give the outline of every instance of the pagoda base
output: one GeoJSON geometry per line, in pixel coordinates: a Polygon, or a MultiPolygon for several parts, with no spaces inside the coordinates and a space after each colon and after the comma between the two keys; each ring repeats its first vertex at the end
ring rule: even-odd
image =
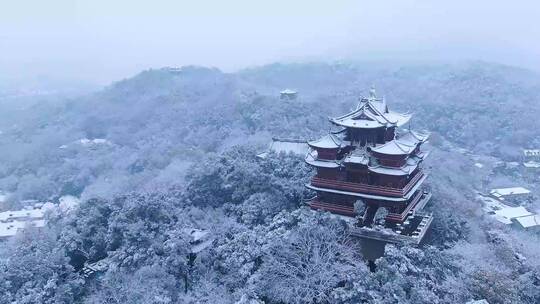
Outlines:
{"type": "Polygon", "coordinates": [[[396,244],[409,244],[418,245],[421,243],[430,227],[433,218],[431,214],[417,212],[417,213],[409,217],[407,224],[404,224],[394,228],[387,228],[382,225],[374,225],[371,227],[351,227],[349,230],[350,235],[355,237],[396,244]]]}

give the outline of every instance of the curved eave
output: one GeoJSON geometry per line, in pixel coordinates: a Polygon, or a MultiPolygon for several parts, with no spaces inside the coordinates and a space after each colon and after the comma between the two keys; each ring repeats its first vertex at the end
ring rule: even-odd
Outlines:
{"type": "Polygon", "coordinates": [[[377,153],[377,154],[382,156],[386,155],[393,156],[404,156],[408,155],[414,151],[417,145],[410,145],[399,142],[400,141],[395,139],[376,147],[369,148],[371,152],[377,153]]]}
{"type": "Polygon", "coordinates": [[[318,144],[315,142],[307,142],[308,146],[314,149],[323,149],[332,150],[336,150],[340,148],[340,146],[334,146],[318,144]]]}
{"type": "Polygon", "coordinates": [[[341,121],[330,119],[330,122],[343,127],[350,128],[368,129],[372,129],[395,126],[395,124],[387,123],[381,123],[377,121],[365,120],[359,120],[349,119],[341,121]]]}
{"type": "Polygon", "coordinates": [[[409,122],[412,116],[413,115],[403,114],[396,114],[401,116],[402,117],[397,120],[396,125],[398,127],[400,127],[404,125],[409,122]]]}
{"type": "Polygon", "coordinates": [[[406,176],[411,174],[418,167],[418,163],[415,164],[407,165],[403,167],[399,168],[393,168],[380,166],[372,167],[368,167],[368,170],[375,173],[380,174],[394,176],[406,176]]]}
{"type": "Polygon", "coordinates": [[[310,141],[307,142],[308,145],[313,148],[320,149],[338,149],[349,143],[345,141],[338,137],[334,134],[330,133],[316,140],[310,141]]]}
{"type": "Polygon", "coordinates": [[[395,151],[388,149],[382,148],[372,148],[371,147],[370,152],[377,154],[378,158],[384,158],[385,155],[390,156],[406,156],[411,154],[414,150],[415,149],[409,149],[406,151],[404,151],[396,147],[395,149],[397,149],[395,151]]]}
{"type": "Polygon", "coordinates": [[[309,154],[308,154],[305,159],[305,162],[310,165],[316,167],[324,168],[328,168],[332,169],[333,168],[337,168],[341,166],[335,161],[327,160],[322,160],[316,159],[312,156],[309,154]]]}

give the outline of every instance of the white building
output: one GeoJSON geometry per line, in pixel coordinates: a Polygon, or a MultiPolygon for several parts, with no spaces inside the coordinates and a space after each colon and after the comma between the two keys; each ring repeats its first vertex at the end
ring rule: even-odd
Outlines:
{"type": "Polygon", "coordinates": [[[495,212],[502,209],[509,207],[501,202],[492,197],[480,195],[479,194],[478,199],[482,202],[483,206],[482,210],[486,213],[491,215],[495,215],[495,212]]]}
{"type": "Polygon", "coordinates": [[[536,159],[540,160],[540,149],[524,149],[523,152],[524,157],[528,159],[536,159]]]}
{"type": "Polygon", "coordinates": [[[24,210],[12,211],[6,211],[0,213],[0,239],[8,238],[16,235],[20,231],[30,227],[36,227],[40,228],[45,226],[44,213],[41,209],[22,209],[24,210]]]}
{"type": "Polygon", "coordinates": [[[291,100],[296,99],[298,95],[298,92],[290,89],[286,89],[280,92],[280,99],[284,99],[291,100]]]}
{"type": "Polygon", "coordinates": [[[495,211],[494,217],[500,222],[509,225],[513,223],[513,220],[517,219],[517,218],[529,216],[533,215],[534,214],[528,211],[528,210],[521,206],[517,207],[508,207],[495,211]]]}
{"type": "Polygon", "coordinates": [[[539,229],[540,225],[540,215],[536,214],[532,215],[514,218],[513,221],[519,228],[528,230],[535,229],[539,229]]]}
{"type": "Polygon", "coordinates": [[[511,187],[509,188],[499,188],[493,189],[490,191],[490,195],[499,200],[504,201],[514,201],[527,198],[530,197],[531,193],[528,189],[521,187],[511,187]]]}

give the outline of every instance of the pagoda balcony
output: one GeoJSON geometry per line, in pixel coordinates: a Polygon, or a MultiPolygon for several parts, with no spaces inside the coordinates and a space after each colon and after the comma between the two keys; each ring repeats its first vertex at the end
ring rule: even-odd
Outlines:
{"type": "Polygon", "coordinates": [[[432,196],[431,193],[427,192],[419,191],[413,199],[404,210],[403,212],[399,213],[388,213],[386,217],[385,216],[385,221],[390,222],[401,223],[410,215],[414,214],[415,211],[423,209],[432,196]]]}
{"type": "Polygon", "coordinates": [[[422,172],[418,172],[403,188],[398,188],[368,184],[334,180],[321,178],[317,177],[312,178],[311,185],[317,187],[328,188],[338,190],[369,194],[386,196],[395,197],[402,197],[406,196],[411,189],[426,175],[422,172]]]}
{"type": "Polygon", "coordinates": [[[333,213],[351,217],[355,217],[356,213],[353,206],[344,205],[332,203],[327,203],[319,201],[315,199],[308,203],[311,209],[316,210],[320,210],[327,211],[333,213]]]}

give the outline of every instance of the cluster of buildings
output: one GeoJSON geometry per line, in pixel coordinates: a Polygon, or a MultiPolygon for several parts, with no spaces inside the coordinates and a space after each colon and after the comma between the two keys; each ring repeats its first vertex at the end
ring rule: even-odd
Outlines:
{"type": "Polygon", "coordinates": [[[530,211],[522,205],[532,197],[531,193],[528,189],[521,187],[513,187],[509,188],[502,188],[492,189],[488,195],[479,195],[478,198],[482,203],[484,212],[502,224],[509,225],[528,230],[533,229],[540,229],[540,215],[530,211]]]}
{"type": "Polygon", "coordinates": [[[14,236],[20,231],[30,228],[40,228],[45,226],[44,212],[43,209],[36,206],[35,208],[29,207],[25,209],[14,211],[10,211],[0,212],[0,240],[4,240],[14,236]]]}
{"type": "Polygon", "coordinates": [[[523,152],[523,165],[525,168],[532,169],[539,169],[540,167],[540,149],[524,149],[523,152]]]}
{"type": "Polygon", "coordinates": [[[53,204],[49,202],[45,203],[41,203],[35,200],[29,200],[21,202],[27,205],[23,208],[24,209],[0,212],[0,241],[9,239],[17,234],[17,233],[26,229],[37,228],[41,228],[46,225],[45,214],[48,210],[56,208],[61,212],[69,212],[75,208],[79,203],[79,198],[70,195],[66,195],[59,198],[58,204],[53,204]]]}

